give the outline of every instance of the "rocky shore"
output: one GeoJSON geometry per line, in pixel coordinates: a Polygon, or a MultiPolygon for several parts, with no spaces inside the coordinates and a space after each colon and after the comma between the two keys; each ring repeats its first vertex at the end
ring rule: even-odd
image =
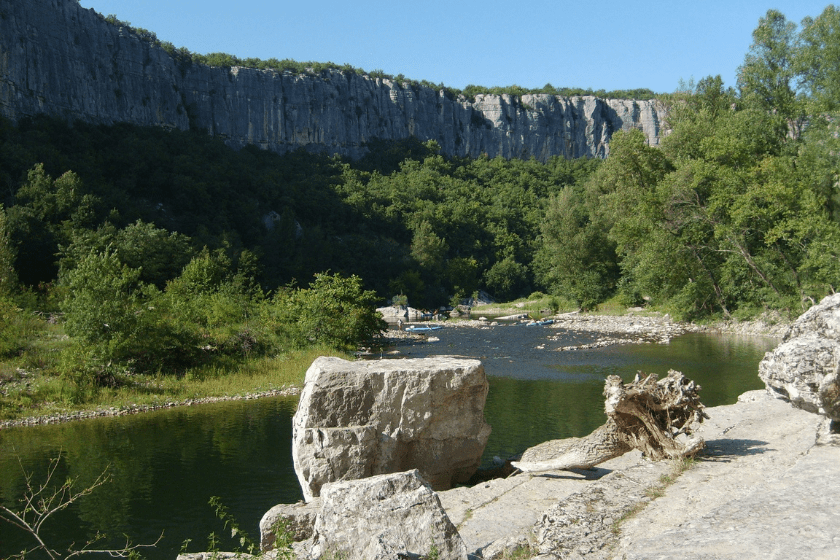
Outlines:
{"type": "Polygon", "coordinates": [[[267,397],[288,396],[300,394],[300,387],[287,387],[281,389],[217,397],[209,397],[197,399],[188,399],[177,401],[168,401],[163,403],[151,405],[131,405],[101,409],[64,412],[47,415],[36,416],[4,421],[0,422],[0,429],[15,427],[54,424],[65,422],[92,418],[122,416],[182,406],[192,406],[201,404],[241,400],[250,400],[267,397]]]}
{"type": "Polygon", "coordinates": [[[440,493],[441,503],[474,557],[497,560],[508,558],[518,550],[536,560],[583,559],[645,559],[840,558],[840,539],[835,530],[840,519],[840,509],[828,494],[840,481],[838,436],[830,433],[827,418],[796,409],[762,391],[746,392],[735,405],[710,408],[700,433],[706,441],[706,450],[694,461],[681,466],[667,461],[651,462],[635,451],[588,470],[547,472],[536,475],[519,475],[440,493]]]}

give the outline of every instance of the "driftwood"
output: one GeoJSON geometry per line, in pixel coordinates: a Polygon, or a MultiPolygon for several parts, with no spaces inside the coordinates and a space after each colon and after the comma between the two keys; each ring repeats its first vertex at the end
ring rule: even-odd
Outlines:
{"type": "Polygon", "coordinates": [[[697,394],[701,388],[678,371],[671,370],[666,378],[659,380],[654,373],[642,378],[638,374],[632,383],[625,385],[618,376],[608,376],[604,390],[607,422],[584,438],[572,438],[559,442],[552,458],[541,460],[539,452],[523,454],[522,461],[512,463],[513,467],[525,472],[533,472],[577,468],[588,468],[621,455],[633,449],[638,449],[651,459],[680,458],[692,456],[704,448],[705,442],[693,431],[707,416],[697,394]]]}

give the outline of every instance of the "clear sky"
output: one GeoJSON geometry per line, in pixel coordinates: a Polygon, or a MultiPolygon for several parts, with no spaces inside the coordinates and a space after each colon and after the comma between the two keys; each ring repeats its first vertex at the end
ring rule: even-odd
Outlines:
{"type": "Polygon", "coordinates": [[[80,0],[81,5],[155,32],[159,38],[198,53],[225,52],[240,57],[275,58],[343,64],[461,88],[467,85],[541,87],[548,82],[557,87],[575,87],[610,90],[648,88],[658,92],[673,92],[680,81],[720,74],[726,86],[735,86],[736,73],[752,41],[752,31],[768,9],[778,9],[792,22],[819,15],[829,3],[809,0],[670,0],[666,1],[562,0],[433,2],[368,0],[80,0]]]}

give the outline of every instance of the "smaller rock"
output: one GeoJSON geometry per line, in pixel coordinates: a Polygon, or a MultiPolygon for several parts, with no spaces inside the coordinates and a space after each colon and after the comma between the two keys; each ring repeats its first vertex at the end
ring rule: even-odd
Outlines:
{"type": "Polygon", "coordinates": [[[415,470],[376,476],[361,480],[328,483],[321,489],[322,505],[315,524],[311,557],[339,557],[345,560],[389,560],[401,557],[409,558],[432,557],[442,560],[467,560],[467,550],[457,530],[443,509],[437,495],[415,470]]]}
{"type": "Polygon", "coordinates": [[[281,525],[280,530],[286,531],[294,542],[304,541],[312,536],[316,517],[321,507],[321,499],[315,499],[309,503],[301,502],[294,504],[280,504],[273,507],[263,516],[259,524],[260,532],[260,547],[263,552],[274,549],[279,522],[281,525]]]}
{"type": "Polygon", "coordinates": [[[767,353],[759,365],[759,376],[772,394],[778,398],[789,401],[793,406],[814,413],[822,414],[835,421],[840,421],[840,293],[825,298],[817,305],[808,310],[794,322],[782,342],[773,352],[767,353]]]}

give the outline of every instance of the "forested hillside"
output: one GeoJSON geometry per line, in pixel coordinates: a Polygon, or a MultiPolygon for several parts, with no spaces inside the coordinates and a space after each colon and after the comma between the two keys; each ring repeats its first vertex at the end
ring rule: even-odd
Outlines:
{"type": "Polygon", "coordinates": [[[434,141],[371,141],[368,156],[354,161],[297,151],[283,156],[250,146],[236,152],[205,133],[123,125],[99,126],[40,117],[0,123],[0,353],[13,360],[27,353],[40,328],[31,313],[52,314],[71,338],[54,367],[82,384],[111,382],[123,372],[182,372],[207,364],[280,354],[315,342],[350,348],[369,340],[382,325],[371,309],[397,294],[414,306],[432,308],[484,289],[499,299],[513,299],[541,289],[590,310],[610,298],[627,305],[647,305],[687,319],[750,314],[770,309],[796,315],[836,287],[840,278],[840,214],[837,116],[840,102],[840,11],[831,6],[799,27],[772,10],[761,20],[735,89],[710,76],[660,100],[668,105],[670,135],[655,149],[638,130],[614,134],[608,160],[445,158],[434,141]]]}

